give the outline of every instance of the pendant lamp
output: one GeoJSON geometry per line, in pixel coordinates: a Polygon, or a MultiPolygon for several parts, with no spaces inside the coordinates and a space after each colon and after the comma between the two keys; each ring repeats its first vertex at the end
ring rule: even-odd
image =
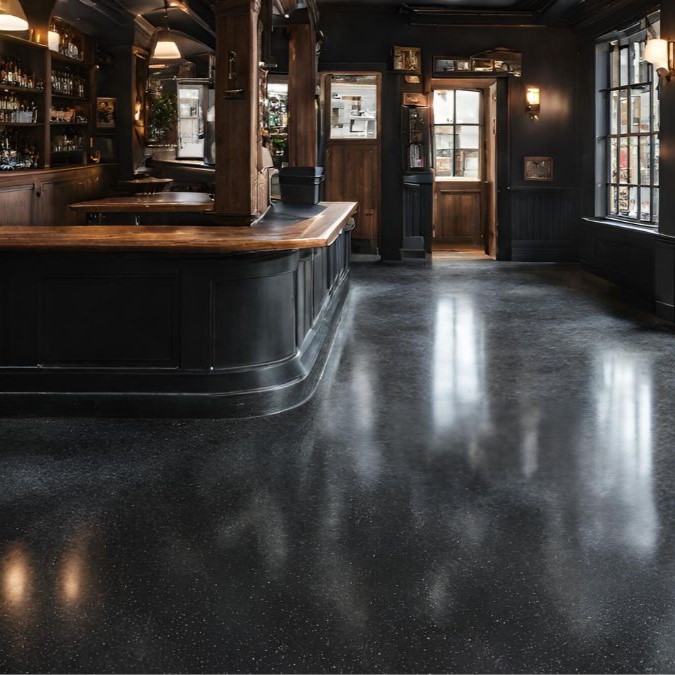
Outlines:
{"type": "Polygon", "coordinates": [[[29,26],[24,12],[20,4],[19,0],[0,0],[0,31],[23,31],[28,30],[29,26]]]}
{"type": "Polygon", "coordinates": [[[155,47],[150,60],[160,61],[173,60],[177,60],[183,58],[176,43],[172,38],[169,26],[169,17],[168,13],[169,7],[168,0],[164,0],[164,9],[166,28],[158,30],[155,47]]]}
{"type": "Polygon", "coordinates": [[[172,38],[169,30],[163,30],[159,32],[156,44],[151,58],[154,60],[174,60],[182,58],[180,51],[176,43],[172,38]]]}

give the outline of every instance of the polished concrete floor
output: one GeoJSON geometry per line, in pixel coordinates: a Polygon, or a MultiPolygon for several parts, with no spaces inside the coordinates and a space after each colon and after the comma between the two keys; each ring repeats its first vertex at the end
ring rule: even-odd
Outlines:
{"type": "Polygon", "coordinates": [[[354,269],[352,290],[328,369],[313,401],[296,410],[269,418],[238,421],[144,420],[0,420],[0,670],[78,672],[404,672],[673,672],[675,668],[675,330],[621,302],[614,291],[571,267],[476,262],[418,266],[361,265],[354,269]]]}

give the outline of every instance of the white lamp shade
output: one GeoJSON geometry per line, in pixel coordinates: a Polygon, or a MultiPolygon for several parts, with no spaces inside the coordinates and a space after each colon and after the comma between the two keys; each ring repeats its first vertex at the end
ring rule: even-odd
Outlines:
{"type": "Polygon", "coordinates": [[[17,0],[0,0],[0,31],[24,31],[28,30],[29,26],[22,8],[17,0]]]}
{"type": "Polygon", "coordinates": [[[181,54],[175,42],[164,35],[157,42],[154,51],[152,55],[152,59],[157,60],[171,60],[182,59],[181,54]]]}
{"type": "Polygon", "coordinates": [[[645,48],[644,55],[644,60],[653,65],[656,70],[662,69],[662,68],[667,70],[669,66],[668,61],[668,41],[664,39],[651,39],[647,41],[645,48]]]}

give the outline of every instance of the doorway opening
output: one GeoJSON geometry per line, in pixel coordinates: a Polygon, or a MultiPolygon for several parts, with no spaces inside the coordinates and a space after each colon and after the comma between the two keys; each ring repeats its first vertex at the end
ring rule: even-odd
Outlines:
{"type": "Polygon", "coordinates": [[[495,79],[436,80],[432,86],[432,140],[433,164],[435,168],[432,253],[435,260],[494,260],[497,252],[496,184],[497,166],[496,140],[497,120],[497,84],[495,79]]]}

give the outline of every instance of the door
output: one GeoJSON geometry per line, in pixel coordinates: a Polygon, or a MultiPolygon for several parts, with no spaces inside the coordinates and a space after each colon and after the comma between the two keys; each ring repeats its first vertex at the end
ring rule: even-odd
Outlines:
{"type": "Polygon", "coordinates": [[[376,253],[379,239],[381,179],[380,101],[381,78],[379,73],[325,73],[324,77],[324,108],[326,136],[325,169],[325,196],[328,201],[356,201],[359,205],[355,229],[352,234],[353,245],[357,250],[376,253]]]}
{"type": "Polygon", "coordinates": [[[178,141],[177,158],[197,158],[202,159],[204,155],[205,117],[205,87],[203,83],[187,83],[179,82],[178,87],[178,141]]]}
{"type": "Polygon", "coordinates": [[[434,200],[434,243],[484,248],[486,232],[484,226],[488,210],[486,182],[486,159],[484,149],[485,136],[484,129],[484,95],[482,89],[443,88],[433,91],[433,140],[435,173],[434,200]]]}

